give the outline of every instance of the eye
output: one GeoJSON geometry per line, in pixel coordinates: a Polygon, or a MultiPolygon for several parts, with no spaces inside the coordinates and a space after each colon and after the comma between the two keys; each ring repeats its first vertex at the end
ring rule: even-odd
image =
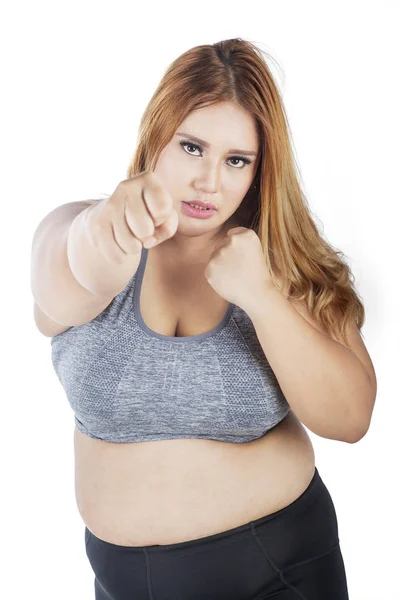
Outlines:
{"type": "MultiPolygon", "coordinates": [[[[253,161],[247,157],[235,156],[231,157],[227,160],[234,161],[241,161],[245,164],[242,166],[238,168],[244,168],[245,165],[249,164],[253,161]]],[[[183,141],[179,142],[182,147],[188,146],[196,149],[200,151],[201,153],[202,149],[198,144],[197,144],[187,141],[183,141]]],[[[189,152],[188,152],[185,150],[188,154],[193,154],[189,152]]],[[[231,165],[236,168],[237,168],[236,165],[231,165]]],[[[193,155],[196,156],[198,155],[193,155]]]]}
{"type": "MultiPolygon", "coordinates": [[[[197,145],[193,143],[189,142],[181,141],[180,144],[183,147],[187,146],[200,150],[200,147],[197,145]]],[[[189,154],[191,154],[190,151],[189,154]]]]}

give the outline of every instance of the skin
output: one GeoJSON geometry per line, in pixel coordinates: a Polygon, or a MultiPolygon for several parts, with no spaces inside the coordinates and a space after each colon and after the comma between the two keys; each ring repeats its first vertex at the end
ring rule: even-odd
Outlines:
{"type": "Polygon", "coordinates": [[[256,174],[259,158],[259,141],[256,127],[253,117],[241,107],[231,102],[221,102],[192,111],[183,121],[168,144],[163,148],[154,170],[170,193],[173,199],[173,206],[179,216],[178,228],[174,236],[161,245],[164,257],[168,254],[175,264],[185,265],[206,264],[217,242],[224,237],[227,231],[237,224],[231,218],[243,200],[256,174]],[[188,217],[182,210],[182,201],[193,201],[197,199],[213,203],[217,208],[217,212],[210,218],[205,220],[188,217]],[[195,136],[209,143],[209,149],[201,145],[201,150],[190,145],[182,147],[179,143],[186,140],[197,143],[188,136],[179,136],[178,132],[184,132],[195,136]],[[230,148],[256,152],[257,156],[247,157],[252,161],[249,165],[234,157],[241,154],[229,152],[230,148]]]}
{"type": "MultiPolygon", "coordinates": [[[[132,546],[178,543],[217,533],[248,522],[285,507],[304,491],[313,476],[315,465],[314,451],[309,436],[291,410],[286,417],[266,435],[249,443],[239,444],[199,438],[182,438],[122,444],[92,439],[75,428],[76,495],[79,511],[89,529],[98,537],[111,543],[132,546]]],[[[256,126],[250,114],[231,103],[219,103],[193,111],[181,124],[160,155],[154,170],[170,193],[179,218],[178,227],[173,237],[150,249],[139,301],[143,318],[149,328],[164,335],[196,335],[205,324],[210,331],[221,320],[227,304],[205,280],[204,269],[214,249],[230,228],[240,224],[231,219],[247,192],[257,171],[257,156],[250,165],[229,158],[241,153],[228,153],[231,148],[259,152],[256,126]],[[182,212],[182,201],[211,201],[217,206],[218,212],[207,220],[190,218],[182,212]],[[177,132],[186,132],[210,143],[199,151],[190,145],[182,147],[179,142],[191,137],[179,137],[177,132]]]]}

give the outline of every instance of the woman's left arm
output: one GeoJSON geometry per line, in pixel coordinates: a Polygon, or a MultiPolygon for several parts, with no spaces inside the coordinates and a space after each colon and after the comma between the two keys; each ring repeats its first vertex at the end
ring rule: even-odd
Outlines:
{"type": "Polygon", "coordinates": [[[276,287],[266,284],[265,290],[252,300],[252,306],[245,309],[253,323],[256,333],[265,355],[291,408],[304,425],[316,434],[323,437],[353,443],[359,441],[368,431],[376,396],[377,386],[375,373],[373,365],[356,324],[352,324],[349,334],[349,347],[336,341],[328,335],[310,314],[304,301],[286,299],[276,287]]]}

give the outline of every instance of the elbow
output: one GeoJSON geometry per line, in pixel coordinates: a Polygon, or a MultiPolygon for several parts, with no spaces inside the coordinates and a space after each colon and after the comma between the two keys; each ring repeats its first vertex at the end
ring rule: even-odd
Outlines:
{"type": "Polygon", "coordinates": [[[362,440],[367,433],[369,429],[370,425],[370,421],[369,420],[368,424],[362,427],[358,424],[358,427],[354,427],[345,441],[348,443],[353,444],[358,442],[362,440]]]}
{"type": "Polygon", "coordinates": [[[362,440],[368,431],[368,429],[357,435],[358,436],[353,436],[353,437],[347,440],[346,439],[347,443],[353,444],[358,442],[362,440]]]}
{"type": "Polygon", "coordinates": [[[360,441],[366,434],[366,432],[363,433],[363,434],[351,437],[344,440],[345,442],[350,444],[354,444],[360,441]]]}
{"type": "Polygon", "coordinates": [[[353,427],[346,441],[353,444],[359,442],[367,433],[370,427],[372,416],[372,414],[375,402],[376,394],[373,394],[368,400],[368,402],[364,401],[361,409],[357,413],[356,417],[354,417],[353,423],[353,427]]]}

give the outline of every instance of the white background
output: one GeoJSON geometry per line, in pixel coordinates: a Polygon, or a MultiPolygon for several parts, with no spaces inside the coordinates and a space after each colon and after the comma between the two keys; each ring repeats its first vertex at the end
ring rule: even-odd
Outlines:
{"type": "Polygon", "coordinates": [[[84,526],[74,498],[73,414],[50,361],[50,339],[41,335],[35,327],[30,279],[30,256],[33,231],[48,212],[64,203],[111,194],[125,175],[135,147],[139,119],[170,61],[193,46],[239,36],[254,42],[277,59],[281,70],[274,72],[284,99],[304,186],[313,213],[318,217],[328,240],[348,257],[367,314],[363,334],[378,377],[378,393],[370,430],[360,442],[353,445],[321,438],[309,432],[314,445],[317,467],[335,502],[351,600],[399,600],[399,400],[399,213],[399,1],[349,1],[167,2],[162,4],[112,1],[14,2],[0,10],[1,80],[1,216],[2,328],[1,455],[2,459],[1,530],[2,563],[1,596],[10,600],[36,597],[42,600],[88,600],[94,598],[92,571],[84,551],[84,526]]]}

